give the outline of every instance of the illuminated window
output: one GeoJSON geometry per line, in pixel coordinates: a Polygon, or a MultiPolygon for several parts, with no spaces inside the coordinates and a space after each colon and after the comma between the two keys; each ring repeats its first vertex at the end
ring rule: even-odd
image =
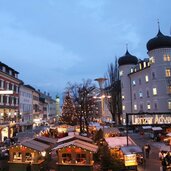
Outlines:
{"type": "Polygon", "coordinates": [[[142,68],[142,64],[140,62],[139,67],[141,71],[142,68]]]}
{"type": "Polygon", "coordinates": [[[148,82],[149,80],[148,75],[145,76],[145,81],[148,82]]]}
{"type": "Polygon", "coordinates": [[[165,71],[165,73],[166,77],[170,77],[171,75],[171,69],[169,68],[168,67],[165,71]]]}
{"type": "Polygon", "coordinates": [[[122,96],[122,100],[126,99],[125,98],[123,94],[122,96]]]}
{"type": "Polygon", "coordinates": [[[168,103],[168,109],[171,109],[171,100],[169,100],[168,103]]]}
{"type": "Polygon", "coordinates": [[[123,112],[125,109],[125,105],[123,105],[122,108],[123,112]]]}
{"type": "Polygon", "coordinates": [[[123,76],[123,72],[122,69],[119,73],[120,76],[123,76]]]}
{"type": "Polygon", "coordinates": [[[153,95],[157,95],[157,88],[153,88],[153,95]]]}
{"type": "Polygon", "coordinates": [[[139,95],[139,97],[142,98],[143,96],[143,94],[140,90],[139,95]]]}
{"type": "Polygon", "coordinates": [[[131,68],[131,73],[133,73],[133,68],[131,68]]]}
{"type": "Polygon", "coordinates": [[[80,154],[76,154],[76,163],[81,164],[86,164],[86,154],[78,153],[80,154]]]}
{"type": "Polygon", "coordinates": [[[166,53],[163,57],[163,60],[166,62],[171,60],[170,55],[166,55],[166,53]]]}
{"type": "Polygon", "coordinates": [[[168,86],[168,94],[171,94],[171,86],[168,86]]]}
{"type": "Polygon", "coordinates": [[[135,79],[134,81],[133,79],[132,83],[135,87],[136,84],[135,79]]]}
{"type": "Polygon", "coordinates": [[[134,104],[134,110],[137,110],[137,106],[138,105],[134,104]]]}
{"type": "Polygon", "coordinates": [[[71,153],[63,153],[62,156],[62,163],[71,163],[72,159],[71,161],[71,153]]]}
{"type": "Polygon", "coordinates": [[[150,110],[151,108],[151,106],[149,102],[147,105],[147,109],[150,110]]]}
{"type": "Polygon", "coordinates": [[[155,58],[154,57],[150,57],[149,62],[151,63],[149,64],[155,63],[155,58]]]}
{"type": "Polygon", "coordinates": [[[164,53],[163,60],[166,61],[167,61],[167,57],[164,53]]]}

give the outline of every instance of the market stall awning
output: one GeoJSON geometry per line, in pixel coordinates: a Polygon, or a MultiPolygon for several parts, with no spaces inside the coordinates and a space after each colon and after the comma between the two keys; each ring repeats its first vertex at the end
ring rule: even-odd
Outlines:
{"type": "Polygon", "coordinates": [[[75,140],[61,144],[54,148],[52,149],[55,150],[67,147],[68,146],[74,146],[79,147],[83,149],[88,150],[92,152],[97,152],[98,146],[95,145],[84,141],[78,140],[75,140]]]}
{"type": "Polygon", "coordinates": [[[154,131],[157,131],[164,130],[160,127],[152,127],[153,132],[154,131]]]}
{"type": "Polygon", "coordinates": [[[152,126],[142,126],[142,127],[144,130],[151,129],[152,129],[152,126]]]}
{"type": "Polygon", "coordinates": [[[137,145],[133,145],[131,146],[127,146],[121,147],[121,150],[125,155],[130,154],[142,153],[142,149],[138,146],[137,145]]]}

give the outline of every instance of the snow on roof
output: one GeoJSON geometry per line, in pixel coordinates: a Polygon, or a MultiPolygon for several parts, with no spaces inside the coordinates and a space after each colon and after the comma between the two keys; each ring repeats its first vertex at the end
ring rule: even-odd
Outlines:
{"type": "Polygon", "coordinates": [[[78,139],[85,141],[90,142],[91,142],[92,144],[93,140],[87,137],[85,137],[78,135],[71,135],[61,138],[58,139],[57,142],[58,143],[69,140],[70,139],[75,139],[73,138],[78,139]]]}
{"type": "Polygon", "coordinates": [[[160,151],[171,151],[171,147],[167,145],[163,145],[160,147],[160,151]]]}
{"type": "Polygon", "coordinates": [[[142,150],[139,146],[135,145],[130,145],[132,146],[127,146],[121,147],[121,151],[125,154],[131,154],[138,153],[142,153],[142,150]]]}
{"type": "Polygon", "coordinates": [[[143,129],[151,129],[153,127],[151,126],[142,126],[143,129]]]}
{"type": "Polygon", "coordinates": [[[152,130],[155,131],[164,130],[160,127],[152,127],[152,130]]]}
{"type": "MultiPolygon", "coordinates": [[[[108,144],[110,148],[114,148],[123,146],[127,145],[127,137],[125,136],[121,136],[123,137],[111,137],[105,138],[105,139],[108,144]]],[[[136,145],[134,141],[129,137],[128,138],[128,144],[131,145],[136,145]]]]}
{"type": "Polygon", "coordinates": [[[73,145],[74,146],[75,146],[88,150],[93,152],[97,152],[98,146],[95,145],[81,140],[75,140],[61,144],[51,150],[54,150],[62,148],[73,145]]]}
{"type": "Polygon", "coordinates": [[[104,130],[104,133],[120,133],[119,129],[115,127],[108,127],[110,128],[106,128],[102,129],[104,130]]]}
{"type": "Polygon", "coordinates": [[[36,150],[41,152],[47,150],[50,146],[46,144],[38,142],[38,141],[31,139],[33,140],[24,141],[20,144],[22,145],[29,148],[36,150]]]}
{"type": "Polygon", "coordinates": [[[167,134],[165,135],[171,137],[171,133],[169,133],[167,134]]]}
{"type": "Polygon", "coordinates": [[[40,141],[38,140],[48,143],[54,144],[58,141],[56,139],[48,137],[43,136],[39,136],[34,139],[37,140],[40,141]]]}
{"type": "Polygon", "coordinates": [[[101,125],[97,122],[91,122],[90,121],[89,126],[96,126],[97,127],[101,125]]]}

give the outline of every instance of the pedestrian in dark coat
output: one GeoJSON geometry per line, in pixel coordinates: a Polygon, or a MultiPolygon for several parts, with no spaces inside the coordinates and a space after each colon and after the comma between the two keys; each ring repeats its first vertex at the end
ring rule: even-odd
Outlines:
{"type": "Polygon", "coordinates": [[[149,153],[150,155],[151,148],[149,144],[147,144],[146,146],[145,144],[145,148],[144,146],[145,150],[146,158],[149,158],[149,153]]]}
{"type": "Polygon", "coordinates": [[[167,164],[168,166],[167,159],[165,156],[162,160],[162,167],[163,171],[166,171],[167,169],[167,164]]]}

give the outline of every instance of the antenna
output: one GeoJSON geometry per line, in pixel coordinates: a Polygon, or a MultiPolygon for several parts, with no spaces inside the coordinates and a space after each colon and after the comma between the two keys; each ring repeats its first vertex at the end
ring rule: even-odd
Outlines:
{"type": "Polygon", "coordinates": [[[160,24],[159,19],[157,19],[158,27],[159,32],[160,30],[160,24]]]}

